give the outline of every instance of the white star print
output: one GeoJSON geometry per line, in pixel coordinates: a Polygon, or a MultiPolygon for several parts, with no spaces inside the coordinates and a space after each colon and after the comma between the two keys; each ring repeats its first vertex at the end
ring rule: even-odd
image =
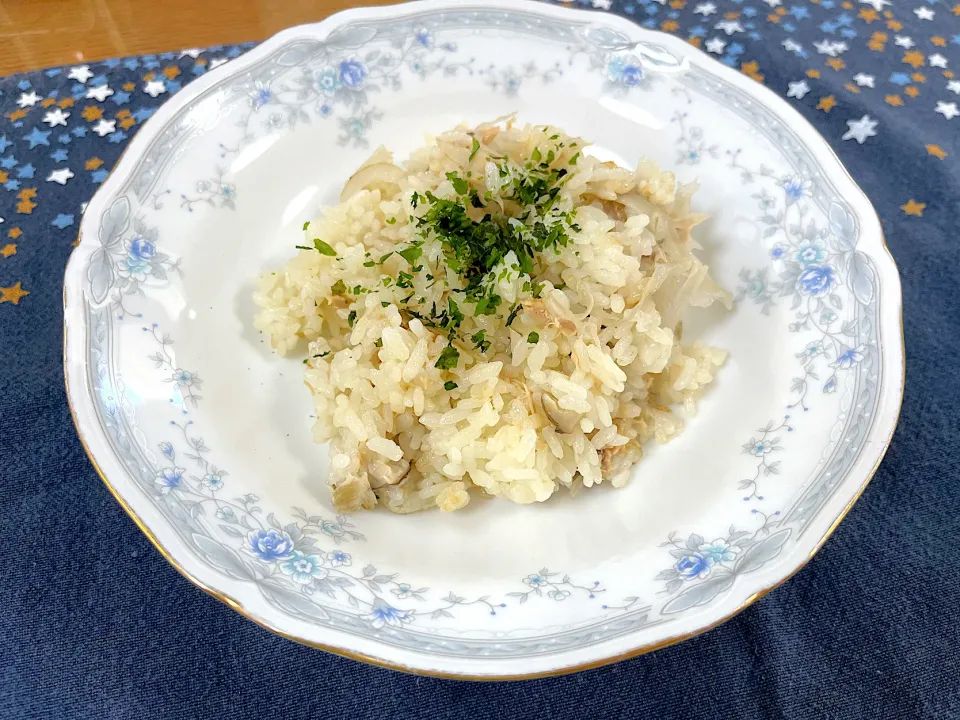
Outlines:
{"type": "Polygon", "coordinates": [[[781,5],[781,0],[764,0],[765,3],[772,8],[776,7],[781,5]]]}
{"type": "Polygon", "coordinates": [[[928,64],[933,67],[946,68],[948,63],[947,62],[947,58],[941,54],[937,53],[928,56],[928,64]]]}
{"type": "Polygon", "coordinates": [[[918,7],[913,11],[916,16],[921,20],[933,20],[935,13],[934,11],[928,8],[924,7],[918,7]]]}
{"type": "Polygon", "coordinates": [[[709,40],[705,43],[706,51],[717,54],[722,54],[723,51],[726,45],[726,41],[716,37],[709,40]]]}
{"type": "Polygon", "coordinates": [[[865,115],[858,120],[846,120],[849,130],[842,136],[842,140],[848,140],[852,139],[856,140],[859,144],[863,144],[867,138],[875,136],[878,123],[867,115],[865,115]]]}
{"type": "Polygon", "coordinates": [[[895,38],[895,44],[906,49],[912,48],[915,44],[911,37],[907,36],[901,36],[897,35],[895,38]]]}
{"type": "Polygon", "coordinates": [[[828,40],[823,40],[815,43],[813,43],[818,53],[828,55],[834,57],[845,52],[848,48],[847,44],[841,41],[835,42],[828,40]]]}
{"type": "Polygon", "coordinates": [[[116,125],[116,120],[109,120],[102,119],[92,128],[101,138],[115,131],[116,125]]]}
{"type": "Polygon", "coordinates": [[[857,85],[861,87],[866,87],[875,88],[875,77],[861,72],[856,74],[853,78],[857,85]]]}
{"type": "Polygon", "coordinates": [[[183,58],[188,56],[194,59],[198,58],[198,57],[202,50],[198,48],[189,48],[181,51],[179,57],[179,58],[183,58]]]}
{"type": "Polygon", "coordinates": [[[40,98],[35,91],[32,91],[28,94],[23,92],[17,102],[19,107],[23,108],[34,105],[38,102],[40,98]]]}
{"type": "Polygon", "coordinates": [[[81,83],[84,83],[95,75],[90,70],[88,65],[72,67],[68,74],[68,78],[76,80],[81,83]]]}
{"type": "Polygon", "coordinates": [[[212,59],[209,65],[209,69],[212,70],[224,64],[228,61],[226,58],[215,58],[217,59],[212,59]]]}
{"type": "Polygon", "coordinates": [[[95,99],[100,102],[106,101],[106,98],[114,94],[114,91],[105,84],[99,86],[88,88],[86,95],[86,99],[95,99]]]}
{"type": "Polygon", "coordinates": [[[67,124],[66,120],[70,117],[70,113],[64,113],[62,109],[56,107],[46,113],[43,119],[50,127],[54,127],[58,125],[66,126],[67,124]]]}
{"type": "Polygon", "coordinates": [[[143,90],[149,95],[154,98],[161,94],[166,92],[166,86],[162,81],[156,80],[152,80],[145,83],[143,90]]]}
{"type": "Polygon", "coordinates": [[[597,9],[610,10],[611,6],[611,0],[592,0],[592,6],[597,9]]]}
{"type": "Polygon", "coordinates": [[[793,97],[801,100],[811,89],[808,83],[804,80],[801,80],[788,83],[787,97],[793,97]]]}
{"type": "Polygon", "coordinates": [[[791,39],[787,39],[782,42],[782,46],[789,52],[798,53],[803,50],[802,45],[791,39]]]}
{"type": "Polygon", "coordinates": [[[957,94],[960,94],[960,80],[953,80],[947,83],[947,89],[957,94]]]}
{"type": "Polygon", "coordinates": [[[729,36],[737,32],[742,32],[743,28],[739,22],[735,20],[727,20],[719,22],[715,26],[715,28],[724,32],[729,36]]]}
{"type": "Polygon", "coordinates": [[[46,180],[50,182],[55,182],[64,186],[70,178],[74,177],[74,173],[68,168],[63,168],[51,172],[46,180]]]}
{"type": "Polygon", "coordinates": [[[863,4],[871,5],[876,12],[881,12],[885,6],[893,4],[888,0],[859,0],[860,3],[863,4]]]}
{"type": "Polygon", "coordinates": [[[959,115],[960,115],[960,111],[956,103],[947,103],[940,101],[938,101],[935,108],[935,112],[942,114],[945,118],[949,120],[959,115]]]}
{"type": "Polygon", "coordinates": [[[702,16],[706,17],[717,12],[717,6],[712,2],[707,2],[697,5],[694,9],[694,13],[704,15],[702,16]]]}

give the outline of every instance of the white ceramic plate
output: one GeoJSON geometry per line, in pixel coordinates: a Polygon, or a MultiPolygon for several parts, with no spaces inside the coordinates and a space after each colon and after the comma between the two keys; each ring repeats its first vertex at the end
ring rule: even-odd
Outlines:
{"type": "Polygon", "coordinates": [[[381,664],[429,673],[479,677],[546,675],[599,664],[691,636],[733,615],[806,563],[873,475],[895,427],[904,383],[899,280],[874,211],[820,136],[795,111],[767,90],[680,41],[615,17],[513,0],[461,2],[432,1],[346,12],[317,25],[289,29],[183,89],[144,126],[86,211],[66,279],[66,375],[79,432],[106,483],[167,558],[188,577],[248,617],[291,638],[381,664]],[[684,331],[731,351],[717,382],[680,439],[651,450],[625,490],[607,487],[529,507],[493,500],[454,514],[336,516],[327,497],[325,448],[310,443],[310,398],[302,383],[300,358],[278,360],[252,326],[252,279],[293,255],[302,224],[319,206],[335,202],[342,184],[373,147],[383,144],[403,155],[430,133],[516,111],[522,121],[553,124],[596,141],[595,152],[628,166],[647,155],[702,185],[695,205],[712,217],[697,233],[716,277],[739,297],[733,313],[701,311],[686,320],[684,331]],[[292,552],[304,553],[315,571],[307,579],[289,574],[292,552]]]}

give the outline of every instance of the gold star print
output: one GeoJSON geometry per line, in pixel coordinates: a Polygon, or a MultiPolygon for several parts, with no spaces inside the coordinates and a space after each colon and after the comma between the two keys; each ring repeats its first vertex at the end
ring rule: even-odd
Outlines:
{"type": "Polygon", "coordinates": [[[958,4],[953,7],[952,11],[954,15],[960,16],[960,4],[958,4]]]}
{"type": "Polygon", "coordinates": [[[760,67],[756,61],[751,61],[741,64],[741,71],[746,75],[758,82],[763,82],[764,76],[758,72],[760,67]]]}
{"type": "Polygon", "coordinates": [[[917,97],[919,94],[919,89],[914,86],[907,86],[904,90],[905,94],[913,98],[917,97]]]}
{"type": "Polygon", "coordinates": [[[673,20],[668,20],[662,23],[661,29],[666,32],[672,32],[676,30],[680,26],[677,22],[673,20]]]}
{"type": "Polygon", "coordinates": [[[939,36],[934,36],[929,39],[933,45],[938,47],[942,47],[946,46],[946,38],[939,36]]]}
{"type": "Polygon", "coordinates": [[[880,17],[876,10],[870,8],[866,8],[859,11],[859,17],[865,20],[869,24],[875,21],[880,19],[880,17]]]}
{"type": "Polygon", "coordinates": [[[16,207],[18,213],[23,214],[31,214],[33,210],[37,205],[33,200],[37,193],[36,188],[23,188],[17,195],[19,202],[16,207]]]}
{"type": "Polygon", "coordinates": [[[831,95],[821,98],[816,108],[825,112],[830,112],[831,109],[837,104],[835,98],[831,95]]]}
{"type": "Polygon", "coordinates": [[[18,281],[12,286],[4,288],[5,287],[0,287],[0,304],[8,302],[17,305],[23,297],[30,294],[29,292],[22,289],[21,282],[18,281]]]}
{"type": "Polygon", "coordinates": [[[0,257],[8,258],[16,254],[17,250],[17,246],[11,243],[7,243],[4,247],[0,248],[0,257]]]}
{"type": "Polygon", "coordinates": [[[815,69],[809,69],[806,73],[807,76],[811,78],[820,78],[820,71],[815,69]]]}
{"type": "Polygon", "coordinates": [[[131,82],[126,82],[128,83],[125,83],[121,86],[122,90],[129,92],[130,92],[136,89],[136,85],[135,84],[131,82]]]}
{"type": "Polygon", "coordinates": [[[929,144],[925,146],[928,153],[933,156],[941,160],[947,156],[947,154],[939,145],[933,144],[929,144]]]}
{"type": "Polygon", "coordinates": [[[688,37],[688,42],[695,47],[700,48],[702,44],[701,38],[697,37],[688,37]]]}
{"type": "Polygon", "coordinates": [[[103,111],[101,108],[94,105],[88,105],[81,113],[82,117],[89,122],[101,119],[103,115],[103,111]]]}
{"type": "Polygon", "coordinates": [[[892,106],[902,106],[903,102],[899,95],[887,95],[884,99],[886,103],[892,106]]]}
{"type": "Polygon", "coordinates": [[[925,82],[926,78],[924,74],[918,72],[911,74],[911,78],[914,82],[921,83],[925,82]]]}
{"type": "Polygon", "coordinates": [[[903,63],[908,64],[915,68],[922,67],[925,63],[925,58],[923,54],[918,51],[910,51],[904,54],[902,61],[903,63]]]}
{"type": "Polygon", "coordinates": [[[74,106],[75,102],[73,98],[68,97],[60,100],[57,104],[58,104],[60,108],[66,109],[74,106]]]}
{"type": "Polygon", "coordinates": [[[12,227],[8,232],[8,236],[12,239],[16,240],[23,234],[21,229],[18,227],[12,227]]]}
{"type": "Polygon", "coordinates": [[[41,107],[46,108],[56,103],[56,99],[54,98],[47,98],[41,102],[41,107]]]}
{"type": "Polygon", "coordinates": [[[85,162],[85,170],[96,170],[104,164],[103,160],[98,157],[93,157],[85,162]]]}
{"type": "Polygon", "coordinates": [[[169,66],[163,70],[163,75],[172,80],[179,76],[181,73],[180,69],[176,66],[169,66]]]}
{"type": "Polygon", "coordinates": [[[887,21],[887,27],[895,32],[899,32],[902,28],[902,23],[898,21],[892,19],[887,21]]]}
{"type": "Polygon", "coordinates": [[[900,208],[905,214],[913,216],[921,217],[926,206],[926,203],[920,203],[910,198],[905,205],[900,206],[900,208]]]}
{"type": "Polygon", "coordinates": [[[840,58],[831,58],[826,61],[827,65],[836,71],[838,71],[846,67],[845,62],[840,58]]]}
{"type": "Polygon", "coordinates": [[[771,23],[779,24],[780,20],[780,16],[775,14],[771,14],[766,17],[768,22],[773,22],[771,23]]]}
{"type": "Polygon", "coordinates": [[[5,116],[13,122],[15,122],[25,117],[28,113],[28,109],[20,109],[9,113],[5,116]]]}
{"type": "Polygon", "coordinates": [[[844,87],[849,91],[855,94],[859,94],[860,93],[860,89],[855,85],[851,83],[847,83],[844,87]]]}

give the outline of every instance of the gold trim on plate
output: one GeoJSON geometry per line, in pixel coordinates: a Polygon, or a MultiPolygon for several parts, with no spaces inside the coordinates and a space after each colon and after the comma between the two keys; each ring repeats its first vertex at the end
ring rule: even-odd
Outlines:
{"type": "MultiPolygon", "coordinates": [[[[874,466],[858,490],[805,559],[785,577],[773,584],[751,595],[733,611],[716,621],[695,631],[657,641],[619,654],[559,669],[512,675],[481,675],[414,668],[391,662],[369,655],[296,637],[272,625],[248,611],[239,601],[206,585],[182,567],[108,480],[98,464],[83,434],[71,396],[67,368],[66,284],[63,295],[64,319],[63,359],[67,400],[73,422],[82,446],[95,470],[114,498],[156,549],[180,574],[197,587],[259,626],[288,640],[374,666],[418,675],[438,678],[477,681],[506,681],[556,677],[601,667],[667,647],[702,634],[729,620],[770,592],[779,587],[807,565],[833,533],[865,490],[877,471],[889,447],[898,422],[904,395],[906,366],[902,292],[900,296],[899,308],[901,355],[901,390],[892,429],[874,466]]],[[[831,147],[823,140],[824,146],[851,184],[860,189],[831,147]]],[[[899,271],[881,228],[881,241],[898,277],[899,271]]],[[[129,145],[124,148],[107,177],[113,174],[126,153],[129,145]]],[[[764,87],[766,92],[782,101],[778,94],[764,87]]],[[[75,250],[82,244],[82,237],[79,231],[75,250]]],[[[817,131],[809,122],[801,118],[810,127],[817,131]]]]}

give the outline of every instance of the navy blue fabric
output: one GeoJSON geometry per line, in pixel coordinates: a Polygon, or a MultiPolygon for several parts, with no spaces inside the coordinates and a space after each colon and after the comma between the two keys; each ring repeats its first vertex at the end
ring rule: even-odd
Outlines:
{"type": "Polygon", "coordinates": [[[739,616],[701,637],[620,664],[567,677],[513,683],[473,684],[407,676],[311,650],[264,631],[185,581],[150,545],[97,478],[76,436],[66,402],[62,371],[62,273],[76,234],[80,211],[139,124],[181,84],[244,47],[98,63],[88,73],[67,68],[6,78],[0,87],[0,371],[0,718],[488,718],[918,718],[960,718],[960,566],[953,554],[960,536],[960,369],[960,244],[955,229],[960,210],[960,150],[950,67],[960,67],[960,10],[939,2],[902,6],[802,1],[782,8],[778,0],[648,3],[592,1],[596,5],[703,44],[716,37],[717,56],[785,95],[794,82],[791,101],[824,135],[876,206],[904,282],[907,381],[901,420],[885,462],[849,516],[806,569],[739,616]],[[877,123],[872,136],[841,138],[865,114],[877,123]],[[105,83],[115,92],[102,101],[86,93],[105,83]],[[71,115],[64,125],[43,118],[57,108],[71,115]],[[74,174],[62,185],[49,174],[65,167],[74,174]],[[155,98],[144,90],[150,77],[165,89],[155,98]]]}

